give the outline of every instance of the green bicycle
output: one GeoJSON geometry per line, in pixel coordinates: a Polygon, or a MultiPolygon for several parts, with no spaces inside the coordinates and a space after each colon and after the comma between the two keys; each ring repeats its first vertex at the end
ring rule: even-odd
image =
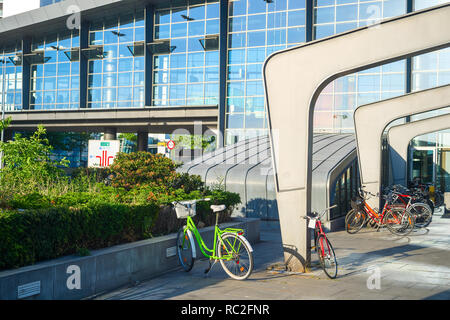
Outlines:
{"type": "Polygon", "coordinates": [[[177,237],[177,252],[180,264],[187,273],[193,268],[196,257],[196,245],[194,239],[197,241],[200,250],[205,257],[209,259],[209,268],[205,269],[205,274],[209,273],[213,265],[218,261],[226,273],[232,278],[238,280],[243,280],[249,277],[253,269],[253,250],[247,239],[243,235],[245,230],[233,228],[228,228],[221,230],[218,225],[218,221],[219,213],[226,209],[226,205],[211,205],[211,209],[216,215],[216,220],[214,234],[213,249],[207,247],[193,221],[192,217],[196,215],[196,203],[200,201],[209,201],[210,198],[186,201],[176,201],[172,203],[175,208],[178,219],[187,219],[186,225],[179,230],[177,237]],[[212,265],[210,261],[215,261],[212,265]]]}

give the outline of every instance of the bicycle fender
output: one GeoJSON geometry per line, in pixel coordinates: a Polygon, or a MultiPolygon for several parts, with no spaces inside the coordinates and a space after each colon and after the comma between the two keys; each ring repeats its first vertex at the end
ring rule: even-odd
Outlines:
{"type": "Polygon", "coordinates": [[[252,247],[248,241],[244,236],[240,235],[237,236],[248,246],[250,252],[253,252],[253,248],[252,247]]]}
{"type": "Polygon", "coordinates": [[[187,232],[191,245],[193,254],[193,258],[196,259],[196,247],[193,235],[191,231],[191,230],[188,229],[187,232]]]}

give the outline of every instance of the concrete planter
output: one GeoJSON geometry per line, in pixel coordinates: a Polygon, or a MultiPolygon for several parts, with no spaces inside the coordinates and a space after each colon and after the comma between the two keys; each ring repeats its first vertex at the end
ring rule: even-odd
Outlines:
{"type": "MultiPolygon", "coordinates": [[[[0,300],[31,299],[51,300],[56,299],[80,299],[105,292],[122,286],[154,277],[173,270],[179,267],[175,249],[176,239],[176,233],[164,236],[93,251],[90,256],[83,257],[75,256],[69,256],[43,262],[30,266],[0,272],[0,300]]],[[[242,228],[246,230],[245,234],[250,243],[255,243],[259,241],[260,233],[260,219],[240,218],[228,223],[221,224],[221,228],[232,227],[242,228]]],[[[211,246],[215,227],[209,227],[199,230],[207,245],[211,246]]],[[[199,249],[196,257],[201,258],[199,249]]]]}

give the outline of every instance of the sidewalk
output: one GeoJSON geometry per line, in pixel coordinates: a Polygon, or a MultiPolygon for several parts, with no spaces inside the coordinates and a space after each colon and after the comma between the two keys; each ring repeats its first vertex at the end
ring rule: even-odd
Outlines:
{"type": "Polygon", "coordinates": [[[386,230],[375,231],[367,228],[352,236],[344,231],[330,233],[329,237],[338,259],[339,269],[337,279],[331,280],[317,266],[317,261],[314,251],[312,255],[313,271],[307,274],[290,274],[280,271],[269,271],[268,267],[283,263],[280,231],[277,224],[261,223],[261,241],[254,246],[255,270],[247,281],[237,281],[228,278],[218,263],[206,278],[203,272],[209,263],[205,261],[196,261],[193,270],[188,273],[181,271],[172,272],[129,288],[123,288],[98,297],[97,299],[182,299],[190,300],[213,299],[223,300],[244,299],[265,299],[270,300],[283,299],[450,299],[450,217],[443,218],[442,213],[436,212],[428,229],[415,230],[409,237],[396,237],[386,230]],[[376,288],[377,281],[371,281],[377,272],[380,276],[379,288],[376,288]],[[375,288],[369,290],[368,285],[375,288]]]}

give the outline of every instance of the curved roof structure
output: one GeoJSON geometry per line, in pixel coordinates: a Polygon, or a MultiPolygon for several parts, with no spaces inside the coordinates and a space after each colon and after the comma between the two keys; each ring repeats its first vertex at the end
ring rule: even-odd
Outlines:
{"type": "MultiPolygon", "coordinates": [[[[242,203],[238,209],[233,214],[237,216],[256,217],[269,220],[278,219],[278,210],[276,200],[276,192],[274,182],[270,143],[267,135],[241,141],[204,155],[180,167],[178,171],[199,175],[207,185],[223,184],[226,190],[240,194],[242,203]]],[[[335,178],[356,158],[356,149],[355,136],[351,134],[315,134],[313,141],[313,166],[312,209],[319,212],[326,208],[330,201],[329,196],[330,187],[333,183],[335,178]]]]}

